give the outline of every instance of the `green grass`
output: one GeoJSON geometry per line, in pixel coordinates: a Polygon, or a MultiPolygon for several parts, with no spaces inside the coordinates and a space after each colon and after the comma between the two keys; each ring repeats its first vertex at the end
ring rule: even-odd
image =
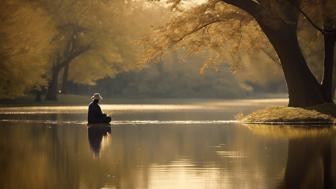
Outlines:
{"type": "Polygon", "coordinates": [[[304,109],[305,108],[283,107],[272,107],[256,111],[246,116],[238,115],[237,119],[244,123],[269,123],[273,124],[288,123],[296,124],[303,123],[334,123],[335,121],[334,112],[335,108],[333,104],[324,104],[326,105],[321,105],[317,107],[312,107],[304,109]]]}

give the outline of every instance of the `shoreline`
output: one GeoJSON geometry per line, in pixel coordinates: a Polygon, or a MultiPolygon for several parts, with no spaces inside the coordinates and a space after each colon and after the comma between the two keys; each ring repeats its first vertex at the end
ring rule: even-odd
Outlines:
{"type": "Polygon", "coordinates": [[[317,106],[305,108],[299,108],[280,106],[270,107],[258,110],[255,111],[246,116],[242,115],[237,115],[237,119],[241,121],[242,123],[247,124],[256,124],[279,125],[336,125],[336,104],[329,104],[322,104],[317,106]]]}
{"type": "MultiPolygon", "coordinates": [[[[234,103],[240,102],[241,103],[246,103],[246,106],[248,106],[250,102],[254,104],[259,103],[263,104],[272,101],[276,103],[285,104],[288,102],[288,98],[281,96],[276,97],[259,97],[237,98],[159,98],[141,97],[137,98],[135,97],[129,98],[127,97],[123,98],[119,97],[109,98],[105,98],[102,100],[102,104],[159,104],[163,103],[170,104],[175,104],[204,103],[212,103],[216,104],[217,102],[234,103]]],[[[89,96],[77,95],[60,95],[58,101],[46,101],[38,102],[34,101],[34,96],[26,96],[22,98],[14,99],[0,100],[0,107],[6,107],[29,106],[55,106],[78,105],[88,105],[91,101],[89,96]]]]}
{"type": "MultiPolygon", "coordinates": [[[[246,115],[239,113],[235,116],[234,120],[241,124],[256,125],[264,124],[269,125],[285,125],[300,126],[304,125],[313,127],[315,125],[328,126],[336,124],[336,104],[323,104],[312,107],[304,108],[295,108],[286,106],[288,99],[286,98],[262,98],[241,98],[237,99],[217,98],[104,98],[101,105],[158,105],[162,104],[171,105],[192,105],[202,109],[203,105],[205,109],[213,107],[216,109],[221,109],[221,107],[226,107],[233,108],[236,106],[247,106],[256,107],[252,112],[246,115]]],[[[27,96],[24,98],[12,100],[0,100],[0,108],[38,107],[49,106],[49,107],[66,106],[87,106],[91,101],[89,97],[80,95],[59,95],[59,101],[52,101],[34,102],[33,96],[27,96]]]]}

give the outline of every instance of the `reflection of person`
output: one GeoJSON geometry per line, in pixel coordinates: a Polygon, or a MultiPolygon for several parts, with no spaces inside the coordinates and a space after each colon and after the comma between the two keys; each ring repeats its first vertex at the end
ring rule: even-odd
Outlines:
{"type": "Polygon", "coordinates": [[[101,145],[103,137],[107,137],[108,133],[111,133],[111,127],[109,126],[90,126],[92,127],[88,127],[88,138],[91,149],[94,153],[96,157],[98,157],[101,149],[101,145]]]}
{"type": "Polygon", "coordinates": [[[89,124],[98,123],[110,123],[112,118],[103,113],[98,103],[99,103],[99,100],[103,99],[100,93],[93,93],[95,94],[91,97],[92,101],[89,105],[88,112],[88,122],[89,124]]]}

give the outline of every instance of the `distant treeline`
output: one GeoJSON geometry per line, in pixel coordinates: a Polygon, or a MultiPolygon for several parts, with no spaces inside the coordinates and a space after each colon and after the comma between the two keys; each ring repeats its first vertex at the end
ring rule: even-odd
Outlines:
{"type": "Polygon", "coordinates": [[[113,78],[108,78],[98,81],[96,86],[90,87],[72,84],[69,88],[69,93],[80,94],[87,94],[89,90],[91,92],[97,91],[108,97],[165,97],[200,98],[237,98],[244,97],[258,93],[267,93],[286,92],[285,82],[281,81],[268,82],[267,84],[260,85],[247,81],[240,81],[230,70],[229,66],[225,64],[221,65],[217,70],[209,69],[203,74],[199,74],[199,69],[202,63],[201,61],[195,62],[181,63],[168,63],[162,62],[158,64],[153,64],[142,70],[121,73],[113,78]]]}

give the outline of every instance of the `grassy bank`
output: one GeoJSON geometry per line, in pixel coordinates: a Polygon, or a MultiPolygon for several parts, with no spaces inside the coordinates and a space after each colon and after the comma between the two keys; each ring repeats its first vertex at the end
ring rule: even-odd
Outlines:
{"type": "Polygon", "coordinates": [[[264,109],[258,110],[246,116],[239,115],[237,119],[244,123],[254,123],[277,124],[309,124],[307,123],[316,124],[335,124],[336,106],[333,104],[323,104],[317,106],[306,108],[280,107],[272,107],[264,109]]]}

